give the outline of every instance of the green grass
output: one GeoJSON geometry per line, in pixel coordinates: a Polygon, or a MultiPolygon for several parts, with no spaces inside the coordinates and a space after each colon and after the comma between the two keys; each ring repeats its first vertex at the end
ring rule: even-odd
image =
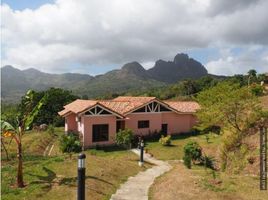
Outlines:
{"type": "MultiPolygon", "coordinates": [[[[21,189],[16,187],[16,171],[17,161],[15,156],[10,161],[6,161],[3,155],[1,168],[2,172],[1,187],[2,200],[30,199],[76,199],[77,165],[77,154],[73,154],[71,160],[68,155],[63,154],[59,151],[56,138],[58,136],[51,136],[45,132],[38,133],[31,131],[24,135],[23,141],[24,147],[24,162],[23,166],[24,172],[24,180],[26,187],[21,189]],[[52,152],[53,156],[49,157],[44,157],[43,154],[45,147],[50,141],[55,141],[55,146],[52,152]],[[39,141],[46,141],[40,149],[39,141]]],[[[144,170],[150,167],[150,165],[146,163],[142,168],[138,166],[138,156],[129,151],[124,150],[112,147],[101,150],[97,150],[93,149],[85,151],[86,157],[86,195],[88,199],[100,200],[109,199],[112,194],[116,191],[120,184],[126,181],[128,177],[133,176],[142,170],[144,170]]],[[[15,155],[16,147],[14,144],[9,147],[10,152],[15,155]]],[[[62,128],[57,130],[57,135],[62,134],[63,130],[62,128]]]]}
{"type": "MultiPolygon", "coordinates": [[[[46,157],[34,157],[24,162],[24,179],[26,186],[25,188],[21,189],[15,187],[16,179],[16,162],[14,161],[9,162],[2,166],[2,176],[1,191],[3,200],[28,199],[76,199],[77,155],[73,155],[71,160],[68,156],[46,157]]],[[[103,151],[96,151],[92,156],[92,150],[85,152],[87,157],[86,160],[86,194],[89,199],[108,199],[116,190],[122,182],[126,181],[128,177],[136,174],[140,171],[150,167],[147,163],[143,169],[138,166],[138,157],[129,151],[116,151],[103,153],[103,151]]]]}
{"type": "Polygon", "coordinates": [[[203,149],[204,152],[209,155],[214,155],[215,153],[215,147],[216,147],[220,144],[220,140],[221,136],[214,134],[206,134],[209,138],[209,142],[207,142],[206,137],[206,135],[182,135],[172,136],[172,145],[170,146],[165,146],[161,145],[158,141],[148,142],[147,141],[145,149],[155,157],[162,160],[178,160],[183,158],[183,147],[190,141],[195,141],[199,143],[203,149]]]}
{"type": "MultiPolygon", "coordinates": [[[[61,127],[59,128],[55,128],[55,134],[50,134],[46,131],[37,132],[35,131],[26,131],[22,138],[23,143],[22,144],[23,152],[24,156],[31,156],[35,155],[39,156],[43,155],[44,152],[46,148],[50,143],[56,141],[59,136],[59,135],[63,134],[64,130],[65,129],[61,127]]],[[[9,156],[14,159],[16,158],[17,145],[13,139],[10,144],[10,138],[5,138],[4,141],[9,153],[9,156]]],[[[1,157],[4,162],[5,162],[6,156],[4,151],[1,151],[1,157]]]]}
{"type": "Polygon", "coordinates": [[[216,180],[218,180],[222,182],[219,184],[214,184],[213,181],[214,179],[212,174],[212,170],[206,169],[208,170],[204,170],[204,168],[199,166],[194,166],[192,169],[192,173],[196,176],[202,177],[200,182],[200,186],[205,190],[208,190],[219,193],[234,193],[241,197],[243,199],[268,199],[268,195],[267,191],[260,191],[259,188],[259,177],[257,176],[247,176],[236,174],[231,174],[219,172],[215,172],[216,174],[216,180]]]}

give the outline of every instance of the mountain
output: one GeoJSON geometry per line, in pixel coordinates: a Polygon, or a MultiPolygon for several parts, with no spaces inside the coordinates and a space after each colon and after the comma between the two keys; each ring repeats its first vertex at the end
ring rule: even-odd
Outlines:
{"type": "Polygon", "coordinates": [[[185,54],[181,53],[176,55],[173,61],[168,61],[159,60],[155,63],[154,67],[148,70],[150,77],[156,80],[169,83],[173,83],[183,79],[190,78],[199,78],[203,76],[206,76],[208,73],[205,67],[199,62],[191,58],[189,58],[187,54],[185,54]]]}
{"type": "Polygon", "coordinates": [[[9,65],[1,68],[1,101],[10,102],[15,102],[19,101],[21,96],[23,96],[28,89],[40,90],[44,90],[53,87],[58,87],[67,89],[71,89],[75,86],[82,86],[86,84],[89,80],[93,78],[92,76],[83,74],[68,73],[60,74],[53,74],[45,73],[35,69],[31,68],[24,70],[19,70],[9,65]]]}
{"type": "Polygon", "coordinates": [[[197,61],[191,58],[189,58],[187,54],[177,54],[173,61],[168,61],[158,60],[152,68],[148,70],[144,69],[140,63],[136,62],[131,62],[124,65],[119,69],[113,70],[101,75],[95,76],[95,77],[85,74],[70,73],[58,74],[53,74],[45,73],[33,68],[22,70],[17,69],[9,65],[1,68],[2,95],[1,97],[3,102],[18,102],[20,98],[28,89],[43,90],[53,87],[58,87],[71,90],[76,94],[81,96],[86,95],[90,98],[94,98],[100,96],[117,92],[120,93],[132,90],[140,90],[157,87],[176,82],[183,79],[190,78],[198,78],[207,75],[207,71],[203,65],[197,61]]]}
{"type": "Polygon", "coordinates": [[[102,75],[97,76],[88,82],[87,87],[80,88],[79,94],[87,94],[88,98],[92,98],[96,97],[106,94],[116,93],[114,92],[120,93],[125,92],[131,90],[136,90],[138,89],[143,90],[154,87],[162,86],[166,84],[166,83],[155,80],[151,78],[147,75],[147,71],[137,62],[131,62],[133,63],[128,63],[124,65],[121,69],[117,70],[113,70],[102,75]]]}

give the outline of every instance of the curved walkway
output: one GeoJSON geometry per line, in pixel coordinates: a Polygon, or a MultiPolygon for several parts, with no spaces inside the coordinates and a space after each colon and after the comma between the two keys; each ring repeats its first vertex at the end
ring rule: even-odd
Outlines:
{"type": "MultiPolygon", "coordinates": [[[[128,177],[130,178],[123,184],[121,186],[116,192],[117,193],[113,194],[110,200],[148,200],[148,192],[149,188],[153,183],[155,178],[170,170],[172,167],[168,163],[168,162],[158,160],[152,157],[148,154],[144,154],[144,160],[155,165],[151,168],[146,170],[147,171],[139,172],[136,176],[132,177],[128,177]]],[[[139,150],[137,149],[130,150],[138,155],[139,155],[139,150]]]]}

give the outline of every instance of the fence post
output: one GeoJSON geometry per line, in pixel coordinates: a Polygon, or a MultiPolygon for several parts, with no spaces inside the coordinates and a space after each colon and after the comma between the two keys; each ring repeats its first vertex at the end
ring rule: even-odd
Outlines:
{"type": "Polygon", "coordinates": [[[143,166],[144,162],[143,156],[144,154],[144,144],[143,139],[140,144],[140,157],[139,166],[143,166]]]}
{"type": "Polygon", "coordinates": [[[78,180],[77,178],[78,182],[77,197],[78,200],[85,200],[85,161],[86,155],[82,153],[80,155],[79,153],[78,160],[78,180]]]}

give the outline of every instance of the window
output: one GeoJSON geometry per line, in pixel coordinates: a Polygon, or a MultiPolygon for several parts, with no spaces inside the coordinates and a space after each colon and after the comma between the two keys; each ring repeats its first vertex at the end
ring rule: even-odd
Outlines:
{"type": "Polygon", "coordinates": [[[109,140],[109,133],[108,135],[109,129],[109,125],[107,124],[99,124],[97,125],[93,125],[92,129],[93,135],[92,141],[94,142],[107,141],[109,140]]]}
{"type": "Polygon", "coordinates": [[[138,128],[149,128],[149,120],[144,120],[142,121],[138,121],[138,128]]]}

